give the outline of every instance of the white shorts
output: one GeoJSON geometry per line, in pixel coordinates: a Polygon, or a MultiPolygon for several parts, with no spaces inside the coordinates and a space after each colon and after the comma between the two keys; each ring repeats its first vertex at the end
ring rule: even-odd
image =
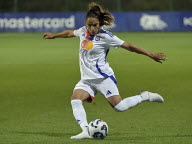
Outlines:
{"type": "Polygon", "coordinates": [[[89,80],[80,80],[76,85],[74,89],[74,90],[78,89],[82,89],[89,93],[90,97],[87,101],[90,102],[92,101],[97,93],[98,92],[99,92],[105,96],[107,98],[108,98],[115,95],[119,95],[119,92],[117,87],[115,78],[113,76],[113,79],[110,77],[106,78],[97,79],[89,80]]]}

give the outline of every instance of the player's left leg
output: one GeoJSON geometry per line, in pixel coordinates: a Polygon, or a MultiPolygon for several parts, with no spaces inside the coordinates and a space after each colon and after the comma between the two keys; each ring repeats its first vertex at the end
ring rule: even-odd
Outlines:
{"type": "Polygon", "coordinates": [[[118,95],[113,95],[115,96],[108,97],[107,100],[110,104],[116,111],[121,112],[126,110],[137,105],[143,101],[141,96],[139,95],[126,98],[122,100],[120,96],[118,95]]]}
{"type": "Polygon", "coordinates": [[[122,100],[121,101],[121,97],[119,95],[115,95],[107,98],[108,101],[111,105],[116,111],[121,112],[126,110],[137,105],[142,102],[146,101],[157,102],[164,102],[163,98],[158,94],[157,93],[153,93],[146,91],[142,91],[140,95],[138,95],[126,98],[122,100]]]}
{"type": "Polygon", "coordinates": [[[115,95],[107,98],[108,101],[111,105],[116,111],[121,112],[126,110],[137,105],[142,102],[146,101],[155,102],[164,102],[163,98],[158,94],[157,93],[153,93],[146,91],[142,91],[140,95],[132,96],[133,97],[128,97],[122,100],[121,101],[121,97],[119,95],[115,95]]]}
{"type": "Polygon", "coordinates": [[[162,97],[159,94],[153,93],[146,91],[141,92],[140,95],[132,96],[133,97],[128,97],[122,100],[119,94],[118,88],[117,87],[113,80],[113,79],[109,78],[111,77],[104,79],[104,80],[96,85],[98,90],[105,96],[107,100],[115,110],[120,112],[128,109],[135,106],[144,101],[158,102],[162,102],[164,101],[162,97]]]}

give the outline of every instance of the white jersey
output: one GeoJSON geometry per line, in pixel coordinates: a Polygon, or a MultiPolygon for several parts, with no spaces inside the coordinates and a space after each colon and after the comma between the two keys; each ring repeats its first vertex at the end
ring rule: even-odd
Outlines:
{"type": "Polygon", "coordinates": [[[106,60],[107,55],[109,51],[110,47],[118,48],[119,47],[125,42],[114,35],[112,33],[101,28],[99,31],[99,33],[95,35],[91,35],[85,26],[80,28],[79,29],[74,31],[74,35],[79,37],[80,38],[80,42],[79,59],[80,65],[81,79],[84,80],[95,79],[102,78],[106,77],[104,78],[110,77],[114,75],[112,68],[111,68],[106,60]]]}

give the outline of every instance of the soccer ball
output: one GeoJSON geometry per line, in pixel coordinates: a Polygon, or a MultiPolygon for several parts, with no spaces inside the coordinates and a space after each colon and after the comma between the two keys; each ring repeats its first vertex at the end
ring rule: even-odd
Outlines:
{"type": "Polygon", "coordinates": [[[103,139],[107,136],[108,132],[108,127],[107,123],[100,119],[98,119],[91,121],[89,124],[89,133],[92,138],[99,139],[103,139]]]}

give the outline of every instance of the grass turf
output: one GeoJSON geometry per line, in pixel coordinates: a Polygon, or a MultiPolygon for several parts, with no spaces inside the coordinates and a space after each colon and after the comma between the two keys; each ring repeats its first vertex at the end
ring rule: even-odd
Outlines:
{"type": "Polygon", "coordinates": [[[192,91],[192,80],[191,76],[192,72],[192,62],[191,58],[192,54],[192,43],[191,41],[192,33],[177,32],[171,33],[129,33],[116,33],[116,35],[125,40],[153,52],[165,52],[169,58],[164,64],[160,64],[144,56],[129,52],[122,49],[115,50],[111,49],[107,58],[116,75],[119,89],[122,98],[138,94],[142,90],[147,90],[159,93],[164,97],[165,103],[161,104],[153,103],[143,103],[123,113],[118,113],[113,110],[102,96],[99,93],[92,104],[84,104],[88,117],[88,121],[99,118],[105,120],[109,126],[109,135],[103,140],[70,140],[70,136],[78,134],[80,129],[72,114],[70,102],[70,98],[73,88],[80,78],[78,62],[78,56],[79,42],[78,38],[65,39],[45,40],[42,39],[42,34],[38,33],[34,34],[26,33],[1,33],[0,36],[0,144],[64,144],[83,143],[92,144],[128,144],[136,143],[141,144],[188,144],[192,143],[192,115],[191,111],[192,91]]]}

